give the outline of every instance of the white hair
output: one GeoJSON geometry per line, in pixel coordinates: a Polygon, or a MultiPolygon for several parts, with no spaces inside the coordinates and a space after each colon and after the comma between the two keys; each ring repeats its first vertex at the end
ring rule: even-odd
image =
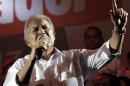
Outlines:
{"type": "Polygon", "coordinates": [[[28,26],[31,21],[37,19],[44,19],[48,21],[50,25],[54,32],[55,35],[54,26],[50,18],[44,15],[34,15],[36,16],[32,16],[25,22],[24,29],[24,40],[27,40],[28,38],[28,33],[29,29],[28,26]]]}

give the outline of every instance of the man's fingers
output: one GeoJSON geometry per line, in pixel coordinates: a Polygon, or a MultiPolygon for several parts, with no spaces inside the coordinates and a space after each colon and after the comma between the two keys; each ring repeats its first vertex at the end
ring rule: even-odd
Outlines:
{"type": "Polygon", "coordinates": [[[112,7],[114,13],[117,9],[117,7],[116,0],[112,0],[112,7]]]}

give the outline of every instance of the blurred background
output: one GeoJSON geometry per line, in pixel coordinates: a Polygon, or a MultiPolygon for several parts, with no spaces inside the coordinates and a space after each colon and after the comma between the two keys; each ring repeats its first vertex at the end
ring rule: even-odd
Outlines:
{"type": "MultiPolygon", "coordinates": [[[[24,23],[30,16],[39,14],[43,14],[48,16],[51,18],[56,30],[56,40],[55,45],[58,49],[63,50],[82,48],[85,48],[84,42],[84,38],[83,34],[85,29],[91,26],[94,26],[100,29],[103,35],[104,40],[107,41],[110,37],[113,29],[113,25],[110,19],[109,10],[113,9],[112,8],[112,1],[110,0],[0,0],[0,86],[2,86],[3,81],[4,81],[7,70],[13,63],[16,59],[23,57],[30,52],[27,51],[29,50],[25,43],[24,42],[23,33],[24,27],[24,23]]],[[[126,70],[130,70],[128,66],[129,65],[127,56],[128,57],[130,57],[130,53],[129,55],[130,49],[130,33],[130,29],[129,15],[128,18],[127,31],[125,35],[125,39],[123,47],[122,54],[119,59],[122,66],[121,70],[125,71],[126,70]]],[[[130,11],[130,7],[128,3],[130,3],[130,0],[117,0],[117,4],[119,8],[122,7],[129,13],[130,11]]],[[[115,65],[119,64],[115,62],[114,65],[115,65]]],[[[121,74],[120,74],[122,76],[126,76],[121,74]]]]}

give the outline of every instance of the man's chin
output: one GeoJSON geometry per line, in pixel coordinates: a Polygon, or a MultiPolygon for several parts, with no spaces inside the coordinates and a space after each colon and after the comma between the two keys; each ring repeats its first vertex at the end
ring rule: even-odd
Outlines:
{"type": "Polygon", "coordinates": [[[39,50],[43,51],[46,50],[42,47],[40,47],[36,49],[39,50]]]}
{"type": "Polygon", "coordinates": [[[47,46],[45,45],[40,47],[42,50],[47,50],[47,46]]]}

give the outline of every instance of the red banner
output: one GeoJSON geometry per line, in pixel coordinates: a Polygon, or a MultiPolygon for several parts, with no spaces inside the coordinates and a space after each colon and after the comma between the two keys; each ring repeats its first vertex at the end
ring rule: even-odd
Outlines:
{"type": "MultiPolygon", "coordinates": [[[[109,19],[109,11],[111,8],[111,0],[3,0],[1,1],[0,2],[0,37],[3,37],[18,34],[23,33],[24,23],[30,16],[40,14],[44,14],[50,17],[56,28],[72,25],[87,23],[91,23],[109,19]]],[[[118,0],[117,4],[119,5],[117,6],[121,6],[121,2],[122,1],[118,0]]]]}

